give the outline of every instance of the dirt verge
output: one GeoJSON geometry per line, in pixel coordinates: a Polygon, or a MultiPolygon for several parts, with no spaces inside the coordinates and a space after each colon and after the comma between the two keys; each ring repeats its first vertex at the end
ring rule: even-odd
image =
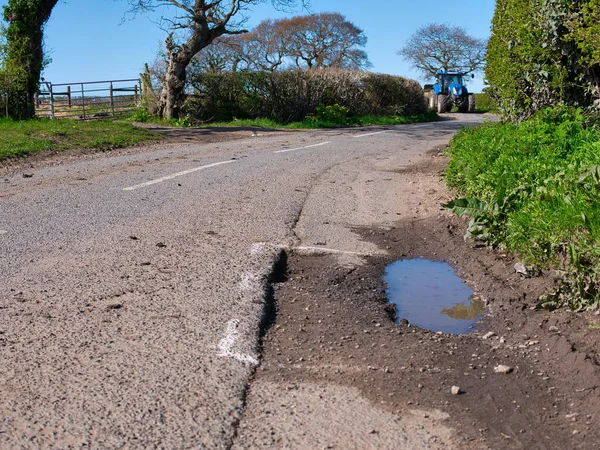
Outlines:
{"type": "Polygon", "coordinates": [[[528,279],[514,271],[515,259],[464,240],[465,222],[440,209],[440,201],[451,197],[439,177],[447,161],[435,150],[411,166],[399,168],[410,200],[394,228],[357,230],[363,238],[389,251],[386,257],[370,257],[363,266],[343,267],[335,257],[289,255],[287,281],[275,285],[276,321],[265,336],[263,361],[250,388],[247,412],[240,429],[236,447],[319,448],[493,448],[554,449],[597,448],[600,436],[597,351],[600,338],[596,315],[562,310],[551,313],[535,310],[536,298],[557,283],[551,273],[528,279]],[[466,336],[444,335],[392,321],[393,311],[387,301],[382,276],[386,265],[396,260],[416,257],[448,262],[471,287],[485,299],[489,312],[476,333],[466,336]],[[509,366],[510,373],[494,373],[499,365],[509,366]],[[345,407],[347,420],[336,420],[345,407]],[[452,385],[460,388],[460,395],[451,394],[452,385]]]}

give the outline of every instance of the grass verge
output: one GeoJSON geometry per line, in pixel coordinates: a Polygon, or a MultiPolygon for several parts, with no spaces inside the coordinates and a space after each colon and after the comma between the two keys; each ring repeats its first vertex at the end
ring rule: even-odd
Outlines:
{"type": "Polygon", "coordinates": [[[444,205],[456,213],[472,217],[468,233],[490,244],[517,254],[527,263],[542,268],[556,268],[564,273],[564,281],[558,291],[542,300],[543,306],[550,308],[565,305],[576,308],[587,307],[597,304],[600,296],[600,129],[579,110],[559,108],[543,111],[530,120],[519,125],[495,123],[464,130],[451,141],[449,153],[451,157],[446,175],[447,183],[465,197],[444,205]]]}
{"type": "Polygon", "coordinates": [[[65,119],[38,119],[26,121],[15,121],[8,119],[0,119],[0,159],[27,155],[36,152],[47,150],[63,150],[75,148],[89,148],[105,150],[130,146],[140,143],[158,141],[161,137],[156,133],[124,123],[105,121],[80,121],[65,119]]]}
{"type": "MultiPolygon", "coordinates": [[[[435,111],[429,111],[427,114],[403,116],[399,115],[387,116],[376,116],[372,115],[357,117],[336,117],[335,120],[327,120],[316,117],[300,122],[283,123],[264,118],[250,119],[238,119],[227,122],[212,122],[200,125],[208,127],[249,127],[293,129],[333,128],[355,126],[384,125],[395,125],[428,122],[439,120],[439,117],[435,111]]],[[[178,127],[182,127],[191,126],[190,120],[184,119],[163,119],[140,112],[133,115],[130,120],[167,126],[178,127]]]]}

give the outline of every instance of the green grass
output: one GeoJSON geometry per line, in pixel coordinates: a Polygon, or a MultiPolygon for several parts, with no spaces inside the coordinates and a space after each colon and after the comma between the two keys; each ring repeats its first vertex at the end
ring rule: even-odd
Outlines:
{"type": "Polygon", "coordinates": [[[440,119],[435,111],[429,111],[427,114],[403,116],[398,115],[388,116],[380,116],[370,115],[355,117],[350,117],[344,118],[338,121],[330,121],[317,119],[315,120],[306,120],[302,122],[289,123],[288,127],[294,129],[330,128],[354,126],[387,125],[398,125],[436,121],[440,119]]]}
{"type": "Polygon", "coordinates": [[[141,143],[157,141],[161,138],[158,134],[129,124],[109,121],[80,121],[65,119],[38,119],[26,121],[15,121],[8,119],[0,119],[0,159],[23,156],[36,152],[48,150],[62,150],[76,148],[85,148],[105,150],[130,146],[141,143]]]}
{"type": "MultiPolygon", "coordinates": [[[[268,118],[246,119],[238,119],[226,122],[212,122],[200,125],[200,127],[253,127],[281,129],[307,129],[332,128],[377,125],[395,125],[428,122],[439,120],[439,116],[433,110],[425,114],[420,115],[398,116],[400,115],[389,116],[380,116],[370,115],[358,117],[342,117],[337,120],[320,120],[316,118],[312,120],[308,119],[301,122],[281,123],[268,118]]],[[[177,127],[190,126],[189,120],[163,119],[141,113],[132,115],[129,120],[177,127]]]]}
{"type": "Polygon", "coordinates": [[[472,235],[519,255],[525,262],[543,268],[555,267],[566,271],[565,283],[554,297],[546,299],[547,304],[567,304],[578,307],[596,304],[600,299],[600,130],[581,110],[557,109],[543,111],[530,120],[519,125],[496,123],[489,123],[473,129],[465,129],[452,140],[449,153],[451,157],[446,175],[448,184],[457,190],[464,198],[446,205],[460,215],[466,214],[473,217],[469,230],[472,235]]]}

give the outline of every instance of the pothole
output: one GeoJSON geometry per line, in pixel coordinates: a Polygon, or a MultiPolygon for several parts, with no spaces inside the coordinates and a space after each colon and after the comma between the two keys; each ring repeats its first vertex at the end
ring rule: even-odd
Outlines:
{"type": "Polygon", "coordinates": [[[411,324],[421,328],[451,334],[467,334],[474,331],[478,322],[485,313],[485,305],[463,281],[455,273],[450,264],[422,259],[412,259],[396,261],[386,267],[384,279],[387,284],[387,296],[389,301],[396,305],[398,319],[406,319],[411,324]]]}

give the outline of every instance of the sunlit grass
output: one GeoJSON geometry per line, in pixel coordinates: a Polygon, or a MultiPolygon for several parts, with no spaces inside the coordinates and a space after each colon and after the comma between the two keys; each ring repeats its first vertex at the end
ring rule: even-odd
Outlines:
{"type": "MultiPolygon", "coordinates": [[[[556,108],[540,112],[533,118],[519,125],[504,123],[487,124],[473,129],[465,129],[453,139],[449,153],[451,158],[447,172],[448,183],[464,197],[461,204],[477,208],[465,213],[475,217],[470,230],[494,246],[498,246],[519,255],[525,262],[544,268],[555,267],[566,268],[571,282],[569,295],[564,294],[560,302],[578,305],[600,302],[600,132],[597,124],[579,110],[556,108]]],[[[465,208],[455,209],[455,213],[464,214],[465,208]]]]}
{"type": "Polygon", "coordinates": [[[62,150],[76,148],[90,148],[104,150],[126,147],[146,142],[158,141],[162,137],[154,132],[125,123],[106,121],[81,121],[65,119],[37,119],[25,121],[15,121],[8,119],[0,119],[0,159],[11,157],[24,156],[36,152],[50,150],[62,150]]]}
{"type": "MultiPolygon", "coordinates": [[[[425,114],[402,116],[403,115],[381,116],[370,115],[357,117],[347,117],[339,121],[330,121],[314,119],[297,122],[284,123],[275,121],[267,118],[245,119],[237,119],[225,122],[214,122],[204,123],[194,126],[203,127],[255,127],[273,129],[308,129],[331,128],[363,126],[376,125],[397,125],[436,121],[440,119],[436,112],[431,111],[425,114]]],[[[146,123],[154,123],[158,125],[177,127],[183,127],[190,126],[190,121],[185,119],[162,119],[154,116],[144,115],[133,115],[130,120],[135,121],[142,121],[146,123]]]]}

